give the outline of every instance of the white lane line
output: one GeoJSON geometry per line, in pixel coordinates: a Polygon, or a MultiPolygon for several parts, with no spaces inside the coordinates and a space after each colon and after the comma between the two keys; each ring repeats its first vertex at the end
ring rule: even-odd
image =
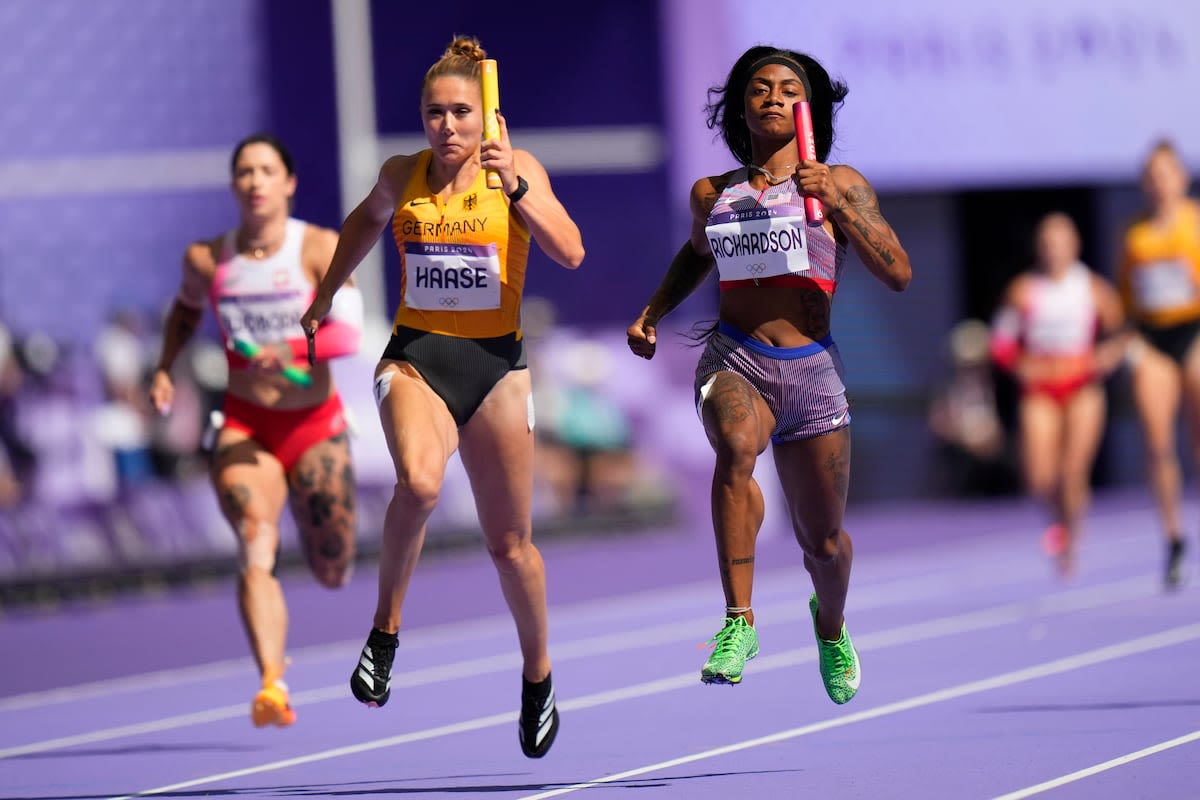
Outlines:
{"type": "Polygon", "coordinates": [[[863,711],[687,755],[561,788],[524,797],[520,800],[542,800],[608,784],[682,765],[784,741],[893,714],[1079,669],[1089,666],[1182,643],[1200,638],[1200,624],[1190,624],[1029,667],[931,692],[863,711]]]}
{"type": "Polygon", "coordinates": [[[1200,740],[1200,730],[1198,730],[1112,759],[1032,786],[996,797],[994,800],[1019,800],[1039,794],[1164,751],[1200,740]]]}
{"type": "MultiPolygon", "coordinates": [[[[864,653],[891,647],[908,645],[951,635],[976,632],[1032,619],[1097,608],[1157,594],[1161,591],[1144,578],[1133,578],[1113,583],[1073,590],[1045,597],[857,635],[856,647],[864,653]]],[[[244,716],[248,707],[243,703],[18,745],[0,749],[2,759],[187,727],[244,716]]],[[[693,624],[666,623],[637,630],[570,641],[554,649],[554,660],[561,661],[611,654],[632,649],[689,640],[693,624]]],[[[406,673],[405,688],[514,670],[521,664],[517,653],[507,653],[434,666],[406,673]]],[[[688,674],[617,690],[589,695],[590,701],[577,700],[560,704],[563,708],[588,707],[645,695],[644,686],[680,688],[696,683],[696,673],[688,674]]],[[[815,647],[803,647],[759,657],[753,664],[756,673],[815,661],[815,647]]],[[[296,709],[322,702],[348,699],[348,684],[341,684],[293,693],[290,700],[296,709]]],[[[775,624],[807,617],[807,611],[792,606],[763,613],[775,624]]]]}
{"type": "MultiPolygon", "coordinates": [[[[696,753],[526,797],[521,800],[541,800],[607,784],[652,772],[840,727],[1069,671],[1194,640],[1200,638],[1200,624],[1190,624],[1028,667],[917,696],[859,712],[696,753]]],[[[337,748],[188,780],[109,799],[122,800],[181,791],[195,787],[386,748],[515,722],[517,714],[512,712],[487,716],[452,724],[337,748]]],[[[697,685],[696,673],[690,673],[587,696],[560,704],[564,712],[697,685]]]]}

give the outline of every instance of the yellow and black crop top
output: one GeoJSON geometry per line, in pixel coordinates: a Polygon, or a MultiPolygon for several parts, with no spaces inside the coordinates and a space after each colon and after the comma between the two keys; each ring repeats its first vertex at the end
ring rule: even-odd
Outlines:
{"type": "Polygon", "coordinates": [[[1188,199],[1169,228],[1158,228],[1146,220],[1139,220],[1130,226],[1124,236],[1122,256],[1118,268],[1118,284],[1128,312],[1134,319],[1156,327],[1174,325],[1200,318],[1200,204],[1188,199]]]}
{"type": "Polygon", "coordinates": [[[424,149],[395,209],[391,227],[401,261],[401,300],[394,318],[394,325],[465,338],[491,338],[516,332],[520,339],[520,308],[531,236],[519,215],[513,214],[502,189],[487,189],[484,169],[480,170],[469,190],[444,200],[430,191],[427,178],[431,152],[424,149]]]}

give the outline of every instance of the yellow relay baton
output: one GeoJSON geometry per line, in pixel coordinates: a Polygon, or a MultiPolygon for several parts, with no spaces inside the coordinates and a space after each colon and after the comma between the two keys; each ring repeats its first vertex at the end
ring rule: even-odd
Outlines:
{"type": "MultiPolygon", "coordinates": [[[[500,138],[500,129],[496,114],[499,105],[497,63],[496,59],[485,59],[480,61],[482,98],[483,104],[483,140],[494,140],[500,138]]],[[[486,184],[488,188],[496,189],[502,187],[502,182],[498,172],[489,169],[486,174],[486,184]]]]}

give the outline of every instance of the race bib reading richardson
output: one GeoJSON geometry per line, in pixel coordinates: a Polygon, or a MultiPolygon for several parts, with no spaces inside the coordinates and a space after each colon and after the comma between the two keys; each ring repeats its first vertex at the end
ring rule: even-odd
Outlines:
{"type": "Polygon", "coordinates": [[[779,275],[802,274],[811,269],[803,224],[798,226],[794,217],[775,213],[777,209],[760,208],[747,211],[735,211],[714,215],[713,220],[705,229],[722,280],[736,280],[755,279],[779,275]]]}

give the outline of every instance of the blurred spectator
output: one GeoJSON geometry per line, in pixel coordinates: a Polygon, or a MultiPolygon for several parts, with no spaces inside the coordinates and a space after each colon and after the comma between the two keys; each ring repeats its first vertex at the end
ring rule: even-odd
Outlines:
{"type": "Polygon", "coordinates": [[[148,348],[148,334],[143,316],[135,312],[124,310],[115,313],[111,321],[98,335],[94,347],[94,355],[100,370],[105,392],[105,402],[94,412],[93,422],[97,436],[113,453],[118,481],[121,486],[133,485],[154,477],[154,468],[150,448],[151,410],[146,391],[150,359],[148,348]]]}
{"type": "Polygon", "coordinates": [[[538,516],[580,516],[629,511],[644,503],[663,503],[665,492],[660,479],[638,461],[631,421],[625,409],[616,401],[610,381],[614,378],[613,354],[602,342],[583,333],[557,328],[557,311],[549,300],[526,296],[523,306],[522,327],[530,346],[528,350],[535,402],[537,446],[535,452],[536,478],[550,493],[538,516]]]}
{"type": "Polygon", "coordinates": [[[218,406],[227,381],[227,368],[224,351],[217,342],[198,340],[190,344],[180,363],[172,414],[166,417],[153,413],[147,398],[153,360],[161,339],[161,331],[151,328],[148,315],[136,310],[118,310],[97,337],[94,352],[104,389],[104,401],[91,415],[96,436],[112,453],[119,486],[128,487],[156,478],[178,480],[204,473],[206,468],[201,452],[201,440],[209,412],[218,406]]]}
{"type": "Polygon", "coordinates": [[[538,428],[539,464],[556,495],[560,510],[577,514],[621,509],[628,506],[635,473],[635,458],[629,422],[624,413],[604,392],[604,384],[613,377],[612,356],[603,345],[583,338],[566,348],[563,354],[562,370],[565,380],[542,396],[545,402],[538,428]]]}
{"type": "Polygon", "coordinates": [[[19,432],[17,421],[17,396],[23,385],[24,370],[15,348],[11,334],[6,327],[0,324],[0,509],[11,508],[17,505],[27,493],[26,486],[36,463],[35,453],[19,432]]]}
{"type": "Polygon", "coordinates": [[[1013,493],[1018,487],[1016,471],[996,402],[996,390],[989,350],[989,327],[979,319],[966,319],[954,326],[947,339],[950,373],[935,393],[928,413],[928,424],[938,443],[938,475],[936,481],[941,493],[953,496],[990,496],[1013,493]]]}

